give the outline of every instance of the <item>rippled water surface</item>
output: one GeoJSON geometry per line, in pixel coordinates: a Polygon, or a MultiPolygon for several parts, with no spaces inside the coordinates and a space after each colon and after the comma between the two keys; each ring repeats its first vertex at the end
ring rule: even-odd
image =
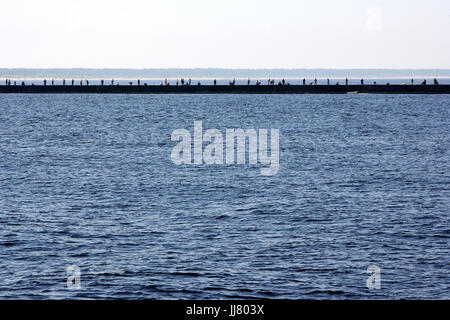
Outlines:
{"type": "Polygon", "coordinates": [[[135,299],[314,298],[346,299],[351,298],[450,298],[450,218],[450,149],[449,96],[327,95],[264,96],[226,95],[0,95],[0,298],[120,298],[135,299]],[[176,166],[171,160],[171,132],[179,127],[193,131],[194,120],[202,120],[204,129],[216,128],[224,132],[226,128],[280,128],[280,168],[277,176],[261,177],[259,165],[176,166]],[[381,290],[370,290],[366,287],[367,269],[371,264],[381,268],[381,290]],[[81,270],[81,290],[68,290],[66,267],[77,264],[81,270]]]}

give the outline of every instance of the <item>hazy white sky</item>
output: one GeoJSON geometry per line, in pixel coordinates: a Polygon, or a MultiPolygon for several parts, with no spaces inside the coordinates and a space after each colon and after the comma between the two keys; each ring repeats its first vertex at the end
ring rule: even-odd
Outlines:
{"type": "Polygon", "coordinates": [[[185,67],[264,68],[450,68],[450,0],[340,0],[271,0],[153,0],[78,0],[74,1],[52,0],[1,0],[0,27],[1,32],[0,67],[62,68],[67,67],[119,68],[185,67]]]}

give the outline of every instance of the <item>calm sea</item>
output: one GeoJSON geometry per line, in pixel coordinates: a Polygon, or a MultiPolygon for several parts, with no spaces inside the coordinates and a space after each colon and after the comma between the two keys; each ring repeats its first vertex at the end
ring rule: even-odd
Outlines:
{"type": "Polygon", "coordinates": [[[448,95],[168,95],[0,95],[0,298],[29,298],[222,299],[226,298],[353,299],[450,298],[450,101],[448,95]],[[183,128],[192,131],[195,120],[202,120],[204,128],[280,129],[280,167],[277,175],[261,177],[259,165],[174,165],[171,160],[173,130],[183,128]],[[67,266],[79,266],[81,289],[68,289],[67,266]],[[373,264],[380,269],[380,289],[367,289],[368,269],[373,264]]]}

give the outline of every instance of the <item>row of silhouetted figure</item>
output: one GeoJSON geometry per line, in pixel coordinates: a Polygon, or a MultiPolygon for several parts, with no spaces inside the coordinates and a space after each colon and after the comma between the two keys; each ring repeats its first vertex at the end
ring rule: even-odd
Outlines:
{"type": "MultiPolygon", "coordinates": [[[[84,85],[89,86],[90,84],[89,80],[76,80],[72,79],[66,82],[66,79],[62,79],[62,86],[70,85],[72,86],[77,85],[82,86],[84,85]]],[[[280,80],[270,79],[267,80],[267,85],[272,86],[277,85],[282,86],[289,85],[291,84],[284,79],[280,80]]],[[[190,78],[186,80],[182,78],[180,79],[176,79],[175,84],[177,86],[187,86],[192,85],[192,79],[190,78]]],[[[308,81],[304,77],[300,84],[305,86],[308,85],[313,86],[318,85],[318,79],[314,78],[312,81],[308,81]]],[[[260,86],[263,82],[260,80],[252,81],[249,77],[246,84],[260,86]]],[[[48,81],[44,78],[43,83],[44,86],[50,85],[55,86],[55,79],[48,81]]],[[[17,81],[11,81],[11,79],[5,79],[5,86],[17,85],[17,81]]],[[[160,86],[170,86],[171,84],[166,77],[166,79],[160,82],[160,86]]],[[[148,84],[139,79],[136,81],[137,87],[142,85],[147,86],[148,84]]],[[[231,87],[236,85],[236,79],[234,79],[228,83],[231,87]]],[[[119,85],[121,83],[112,79],[110,85],[119,85]]],[[[433,85],[439,85],[437,78],[433,78],[433,85]]],[[[349,86],[349,78],[344,78],[345,85],[349,86]]],[[[331,85],[331,81],[328,77],[326,80],[326,85],[331,85]]],[[[410,82],[411,86],[415,84],[415,80],[411,77],[410,82]]],[[[105,86],[105,82],[103,79],[99,81],[101,86],[105,86]]],[[[365,79],[360,79],[360,85],[365,85],[365,79]]],[[[427,80],[425,79],[419,84],[423,85],[427,85],[427,80]]],[[[214,79],[212,83],[215,87],[217,84],[217,79],[214,79]]],[[[377,81],[373,81],[371,85],[377,85],[377,81]]],[[[126,82],[131,86],[135,84],[132,82],[126,82]]],[[[22,86],[26,85],[25,81],[21,81],[22,86]]],[[[199,80],[196,85],[202,85],[199,80]]],[[[339,80],[334,85],[340,85],[339,80]]],[[[383,85],[390,85],[389,81],[383,85]]],[[[404,81],[401,85],[407,85],[404,81]]],[[[34,82],[30,84],[34,87],[34,82]]]]}

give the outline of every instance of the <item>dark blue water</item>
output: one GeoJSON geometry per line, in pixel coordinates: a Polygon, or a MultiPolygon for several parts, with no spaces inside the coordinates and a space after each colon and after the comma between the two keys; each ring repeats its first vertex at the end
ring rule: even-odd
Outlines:
{"type": "Polygon", "coordinates": [[[450,299],[450,145],[449,96],[365,95],[342,96],[326,95],[259,96],[231,95],[0,95],[0,298],[155,298],[160,299],[289,298],[334,299],[423,298],[450,299]],[[175,143],[170,140],[173,129],[184,128],[192,131],[194,120],[202,120],[204,129],[249,128],[280,128],[280,167],[278,175],[262,177],[258,165],[175,166],[169,157],[175,143]],[[77,264],[81,270],[81,290],[68,290],[66,267],[77,264]],[[376,264],[381,270],[381,289],[368,290],[366,268],[376,264]]]}

